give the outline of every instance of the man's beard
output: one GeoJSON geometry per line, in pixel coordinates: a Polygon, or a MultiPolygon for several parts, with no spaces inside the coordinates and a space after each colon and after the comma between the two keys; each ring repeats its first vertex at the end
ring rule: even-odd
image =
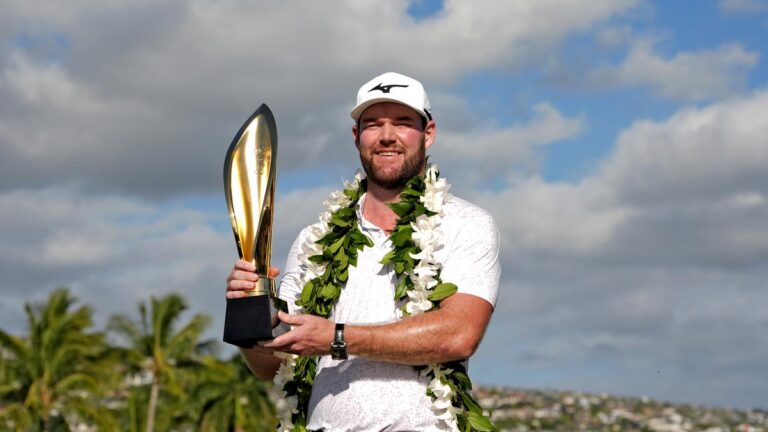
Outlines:
{"type": "Polygon", "coordinates": [[[409,156],[405,157],[403,164],[398,169],[385,172],[377,171],[373,165],[373,155],[370,156],[360,153],[360,160],[369,181],[386,190],[401,190],[411,178],[421,173],[425,164],[426,153],[424,140],[423,139],[417,151],[409,156]]]}

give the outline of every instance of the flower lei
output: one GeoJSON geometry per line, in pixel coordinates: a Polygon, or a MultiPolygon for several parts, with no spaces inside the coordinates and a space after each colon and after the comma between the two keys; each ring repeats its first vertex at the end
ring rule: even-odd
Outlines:
{"type": "MultiPolygon", "coordinates": [[[[395,293],[395,301],[407,301],[397,312],[398,317],[413,316],[438,308],[441,301],[457,291],[456,285],[442,282],[440,276],[442,265],[434,253],[443,246],[440,225],[443,208],[450,187],[445,179],[440,179],[437,167],[430,163],[424,177],[418,175],[409,180],[400,194],[400,202],[388,205],[400,217],[389,238],[394,248],[380,260],[383,265],[392,265],[398,278],[395,293]]],[[[304,312],[328,318],[348,278],[349,265],[356,265],[358,251],[374,243],[359,230],[355,207],[366,189],[367,181],[359,169],[351,183],[344,181],[344,190],[334,192],[324,203],[325,211],[321,213],[319,222],[311,225],[300,251],[302,295],[296,303],[304,312]]],[[[433,401],[432,409],[436,416],[453,431],[493,431],[494,427],[470,393],[471,383],[460,361],[417,367],[421,376],[430,380],[427,386],[427,393],[433,401]]],[[[308,406],[317,365],[317,357],[303,357],[288,354],[277,372],[271,394],[279,421],[278,431],[306,432],[308,406]]]]}

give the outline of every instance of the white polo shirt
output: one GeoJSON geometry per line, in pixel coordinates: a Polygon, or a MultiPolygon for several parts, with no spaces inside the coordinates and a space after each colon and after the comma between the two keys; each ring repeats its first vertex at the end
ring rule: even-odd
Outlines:
{"type": "MultiPolygon", "coordinates": [[[[309,407],[308,430],[323,429],[327,432],[348,431],[435,431],[446,430],[446,426],[436,418],[430,407],[432,402],[426,392],[427,379],[421,378],[413,366],[375,361],[351,355],[348,360],[336,361],[327,356],[320,357],[309,407]]],[[[498,258],[499,240],[497,228],[491,216],[484,210],[450,194],[445,204],[441,227],[444,238],[444,247],[435,253],[442,264],[441,281],[457,284],[458,292],[483,298],[493,306],[496,302],[500,269],[498,258]]],[[[359,252],[357,266],[349,268],[349,278],[331,315],[331,321],[354,325],[373,325],[397,321],[395,310],[401,306],[394,301],[395,273],[391,265],[380,265],[381,258],[392,248],[385,232],[364,218],[361,211],[365,194],[356,206],[362,232],[373,240],[374,245],[359,252]]],[[[301,295],[298,253],[308,231],[304,228],[293,245],[289,254],[284,275],[279,290],[279,296],[288,302],[290,313],[299,313],[295,302],[301,295]]]]}

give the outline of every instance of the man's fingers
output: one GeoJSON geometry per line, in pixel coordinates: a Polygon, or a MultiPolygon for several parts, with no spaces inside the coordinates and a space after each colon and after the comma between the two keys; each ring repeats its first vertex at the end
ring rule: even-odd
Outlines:
{"type": "Polygon", "coordinates": [[[254,282],[259,280],[259,278],[258,274],[252,272],[236,270],[232,272],[233,279],[241,280],[254,281],[254,282]]]}
{"type": "Polygon", "coordinates": [[[290,332],[279,336],[270,341],[258,342],[258,346],[265,348],[277,350],[282,350],[286,348],[293,343],[293,336],[290,332]]]}
{"type": "Polygon", "coordinates": [[[302,315],[291,315],[282,311],[278,311],[278,318],[283,322],[290,325],[297,325],[302,324],[304,320],[302,315]]]}
{"type": "Polygon", "coordinates": [[[229,299],[242,298],[246,296],[248,294],[244,291],[227,291],[226,294],[226,298],[229,299]]]}
{"type": "Polygon", "coordinates": [[[235,264],[234,268],[236,269],[243,270],[251,272],[255,272],[256,268],[255,264],[252,263],[248,261],[241,259],[239,259],[235,264]]]}
{"type": "Polygon", "coordinates": [[[268,277],[273,278],[277,277],[280,273],[280,272],[279,268],[271,266],[270,266],[268,270],[268,277]]]}
{"type": "Polygon", "coordinates": [[[237,270],[235,267],[229,274],[227,278],[227,282],[234,280],[239,280],[258,281],[259,277],[256,273],[250,271],[244,270],[237,270]]]}
{"type": "Polygon", "coordinates": [[[235,279],[228,282],[226,289],[229,291],[252,290],[256,288],[256,283],[252,281],[240,280],[235,279]]]}

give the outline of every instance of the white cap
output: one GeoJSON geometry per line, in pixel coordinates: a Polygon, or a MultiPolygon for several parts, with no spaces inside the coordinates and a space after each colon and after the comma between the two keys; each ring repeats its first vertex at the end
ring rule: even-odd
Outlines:
{"type": "Polygon", "coordinates": [[[417,111],[420,115],[428,120],[432,119],[430,102],[422,84],[413,78],[394,72],[388,72],[374,78],[361,86],[357,94],[357,103],[350,116],[357,122],[365,109],[374,104],[381,102],[393,102],[403,104],[417,111]]]}

